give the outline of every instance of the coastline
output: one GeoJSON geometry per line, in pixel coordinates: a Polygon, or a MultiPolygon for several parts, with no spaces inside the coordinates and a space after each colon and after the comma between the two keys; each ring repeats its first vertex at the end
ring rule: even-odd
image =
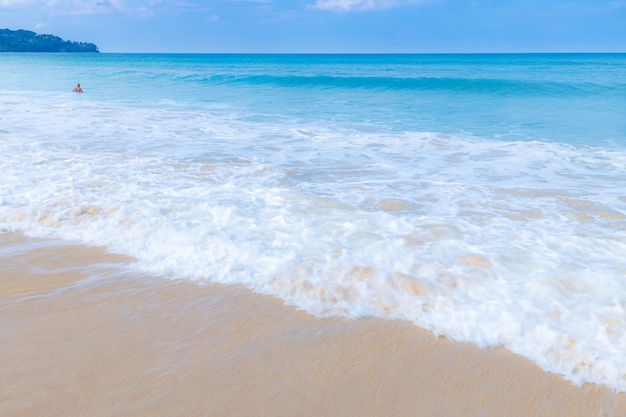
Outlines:
{"type": "Polygon", "coordinates": [[[626,415],[626,395],[592,384],[577,387],[555,375],[546,373],[529,361],[502,349],[482,349],[436,337],[405,322],[370,319],[351,321],[338,318],[319,319],[297,310],[274,298],[255,294],[240,286],[200,285],[191,282],[136,275],[125,266],[131,259],[106,253],[103,249],[30,238],[0,233],[0,339],[0,414],[7,416],[99,416],[156,415],[358,416],[619,416],[626,415]]]}

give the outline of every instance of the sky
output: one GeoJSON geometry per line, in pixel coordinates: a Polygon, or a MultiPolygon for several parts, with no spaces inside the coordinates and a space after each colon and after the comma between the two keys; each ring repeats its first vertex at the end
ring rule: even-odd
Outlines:
{"type": "Polygon", "coordinates": [[[0,28],[23,29],[55,35],[67,40],[95,43],[102,52],[255,53],[460,53],[545,52],[626,52],[626,0],[300,0],[0,0],[0,28]]]}

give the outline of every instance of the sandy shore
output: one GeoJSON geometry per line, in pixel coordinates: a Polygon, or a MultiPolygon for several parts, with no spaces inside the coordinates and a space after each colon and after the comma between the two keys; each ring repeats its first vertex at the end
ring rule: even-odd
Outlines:
{"type": "Polygon", "coordinates": [[[501,349],[484,350],[438,338],[407,323],[376,320],[317,319],[283,304],[279,299],[253,294],[243,287],[199,286],[193,283],[131,274],[126,266],[130,259],[108,254],[100,249],[25,238],[12,234],[0,235],[0,416],[321,416],[569,416],[626,416],[626,396],[592,384],[577,388],[558,376],[543,372],[531,362],[501,349]]]}

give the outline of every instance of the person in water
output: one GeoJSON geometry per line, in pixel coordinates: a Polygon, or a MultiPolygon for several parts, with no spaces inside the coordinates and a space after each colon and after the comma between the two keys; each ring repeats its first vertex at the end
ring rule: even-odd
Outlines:
{"type": "Polygon", "coordinates": [[[80,83],[78,83],[76,87],[73,90],[73,92],[80,93],[84,92],[83,91],[80,85],[80,83]]]}

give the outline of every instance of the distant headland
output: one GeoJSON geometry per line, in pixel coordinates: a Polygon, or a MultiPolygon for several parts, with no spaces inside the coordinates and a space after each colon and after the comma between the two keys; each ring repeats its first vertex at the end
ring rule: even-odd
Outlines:
{"type": "Polygon", "coordinates": [[[0,29],[0,52],[86,52],[99,53],[98,47],[92,43],[66,41],[56,36],[48,34],[38,34],[34,32],[26,30],[18,30],[0,29]]]}

